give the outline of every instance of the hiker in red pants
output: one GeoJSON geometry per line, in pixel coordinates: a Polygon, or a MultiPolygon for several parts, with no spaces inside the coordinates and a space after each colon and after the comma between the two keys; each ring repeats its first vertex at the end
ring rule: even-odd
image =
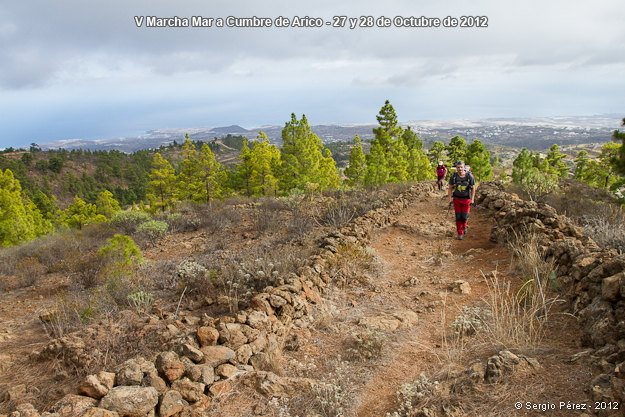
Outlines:
{"type": "Polygon", "coordinates": [[[466,168],[463,161],[457,161],[455,165],[456,167],[456,172],[450,176],[448,193],[450,206],[453,200],[456,221],[456,225],[458,236],[458,240],[462,240],[466,232],[470,206],[474,202],[475,190],[475,181],[472,173],[466,172],[466,168]]]}

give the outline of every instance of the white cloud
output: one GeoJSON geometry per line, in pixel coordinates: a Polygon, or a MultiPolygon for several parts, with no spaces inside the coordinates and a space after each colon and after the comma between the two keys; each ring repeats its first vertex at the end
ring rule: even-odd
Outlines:
{"type": "MultiPolygon", "coordinates": [[[[621,52],[625,39],[625,3],[615,0],[571,4],[563,0],[505,3],[485,0],[420,3],[408,0],[340,2],[325,0],[314,3],[267,1],[144,0],[96,2],[77,0],[35,0],[27,2],[6,2],[0,6],[0,92],[0,108],[15,105],[9,102],[10,92],[19,92],[22,118],[13,123],[37,123],[27,116],[29,109],[43,102],[71,103],[78,95],[97,113],[100,103],[131,102],[137,97],[150,97],[161,118],[167,113],[167,102],[193,101],[197,109],[187,108],[188,114],[226,114],[217,110],[220,102],[228,102],[227,108],[244,124],[246,119],[263,120],[262,109],[267,110],[267,118],[276,117],[268,109],[287,114],[300,102],[306,113],[330,114],[330,109],[336,112],[335,121],[368,121],[344,119],[368,113],[372,120],[384,99],[394,96],[412,111],[447,112],[463,113],[472,102],[471,112],[481,111],[483,116],[507,110],[511,114],[536,111],[567,112],[575,100],[575,111],[587,103],[587,113],[597,113],[616,107],[614,96],[604,92],[618,91],[625,74],[625,57],[621,52]],[[419,16],[436,17],[472,15],[488,16],[488,28],[266,28],[136,28],[133,16],[271,17],[316,16],[328,20],[341,15],[357,19],[361,16],[419,16]],[[248,102],[263,103],[258,113],[248,102]],[[541,97],[541,105],[532,104],[531,96],[541,97]],[[581,85],[587,100],[576,97],[581,85]],[[523,100],[510,92],[519,92],[523,100]]],[[[151,121],[152,107],[137,101],[136,117],[151,121]]]]}

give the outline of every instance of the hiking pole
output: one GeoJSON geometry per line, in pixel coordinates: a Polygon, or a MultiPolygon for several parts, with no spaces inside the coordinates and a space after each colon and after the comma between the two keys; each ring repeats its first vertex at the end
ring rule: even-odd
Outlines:
{"type": "Polygon", "coordinates": [[[449,202],[448,207],[447,214],[446,212],[446,217],[448,216],[450,208],[451,208],[452,204],[452,202],[449,202]]]}

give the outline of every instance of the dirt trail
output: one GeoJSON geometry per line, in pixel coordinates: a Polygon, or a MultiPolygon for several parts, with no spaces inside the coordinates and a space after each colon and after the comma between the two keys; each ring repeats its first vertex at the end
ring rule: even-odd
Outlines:
{"type": "MultiPolygon", "coordinates": [[[[354,406],[356,417],[379,417],[397,409],[396,393],[402,384],[411,383],[422,373],[430,377],[442,378],[445,374],[465,370],[471,360],[486,358],[497,353],[499,349],[493,346],[459,346],[446,338],[451,334],[450,325],[464,306],[484,306],[488,296],[488,274],[495,270],[499,280],[519,283],[519,278],[510,275],[510,255],[508,249],[489,241],[493,220],[478,207],[471,209],[467,238],[461,241],[456,239],[453,209],[448,213],[446,192],[434,191],[404,211],[393,225],[374,232],[371,244],[384,265],[378,286],[383,289],[376,294],[375,302],[361,308],[360,314],[367,316],[409,310],[419,313],[418,325],[387,332],[388,340],[385,353],[358,390],[354,406]],[[454,281],[466,281],[471,289],[468,294],[453,290],[454,281]]],[[[581,350],[577,325],[571,317],[561,314],[552,322],[540,349],[533,352],[521,352],[537,358],[543,367],[543,372],[511,376],[509,381],[496,387],[486,385],[475,392],[463,395],[468,415],[535,415],[524,410],[518,411],[513,407],[516,401],[531,401],[535,403],[561,401],[573,401],[589,397],[584,390],[588,385],[591,375],[586,364],[568,362],[569,357],[581,350]]],[[[566,411],[551,415],[568,415],[566,411]]]]}
{"type": "Polygon", "coordinates": [[[495,269],[506,270],[509,256],[505,248],[495,246],[489,239],[492,222],[474,207],[470,215],[467,238],[461,241],[456,239],[453,208],[448,212],[446,193],[436,191],[420,200],[419,204],[408,207],[394,225],[377,231],[372,240],[372,246],[383,261],[384,269],[380,284],[388,289],[381,295],[380,305],[390,313],[399,309],[413,310],[419,314],[419,324],[402,332],[397,348],[384,359],[363,389],[357,413],[358,417],[381,416],[391,409],[395,401],[395,391],[404,383],[412,382],[421,372],[428,374],[437,366],[444,366],[447,359],[442,345],[443,333],[461,306],[475,304],[483,297],[486,285],[482,272],[486,274],[495,269]],[[459,280],[466,281],[470,287],[470,294],[461,294],[450,291],[453,282],[459,280]],[[408,280],[412,280],[410,286],[402,285],[408,280]]]}

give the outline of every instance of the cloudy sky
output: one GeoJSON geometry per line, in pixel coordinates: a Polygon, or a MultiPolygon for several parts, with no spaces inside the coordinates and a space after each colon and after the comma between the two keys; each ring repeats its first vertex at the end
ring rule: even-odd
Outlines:
{"type": "Polygon", "coordinates": [[[285,123],[293,113],[306,115],[310,123],[375,123],[375,116],[387,98],[394,106],[401,121],[435,119],[587,115],[614,113],[625,116],[625,3],[621,0],[596,0],[592,2],[529,0],[522,2],[471,0],[439,1],[391,0],[382,1],[318,0],[313,2],[230,0],[48,0],[8,1],[0,2],[0,148],[72,138],[92,139],[139,135],[150,129],[206,127],[236,124],[246,127],[285,123]],[[135,16],[228,18],[256,16],[270,18],[318,17],[332,23],[334,15],[355,18],[360,25],[360,16],[408,17],[486,16],[488,28],[354,27],[347,27],[297,28],[255,28],[213,27],[164,28],[136,26],[135,16]]]}

